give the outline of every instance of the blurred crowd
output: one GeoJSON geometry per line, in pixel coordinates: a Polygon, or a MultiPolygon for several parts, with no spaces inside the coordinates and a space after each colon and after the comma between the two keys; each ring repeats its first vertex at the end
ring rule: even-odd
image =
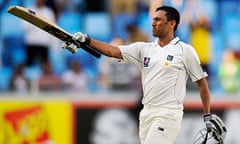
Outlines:
{"type": "MultiPolygon", "coordinates": [[[[97,39],[112,43],[114,45],[128,44],[133,42],[142,41],[146,42],[155,40],[151,35],[151,3],[155,0],[90,0],[86,1],[82,0],[28,0],[24,1],[18,0],[0,1],[0,38],[1,42],[0,49],[0,92],[7,92],[27,93],[33,91],[50,92],[54,91],[69,92],[100,92],[123,91],[136,91],[141,92],[141,81],[139,72],[134,66],[126,64],[120,64],[117,59],[114,59],[102,56],[99,60],[82,50],[76,54],[72,54],[65,50],[61,49],[62,42],[35,27],[12,16],[5,11],[10,5],[21,5],[32,9],[54,22],[71,33],[82,31],[97,39]]],[[[240,92],[240,4],[238,0],[174,0],[159,0],[157,4],[163,4],[175,6],[183,15],[178,29],[177,34],[182,40],[188,42],[193,45],[199,56],[203,68],[208,74],[209,85],[212,92],[229,93],[236,93],[240,92]]]]}

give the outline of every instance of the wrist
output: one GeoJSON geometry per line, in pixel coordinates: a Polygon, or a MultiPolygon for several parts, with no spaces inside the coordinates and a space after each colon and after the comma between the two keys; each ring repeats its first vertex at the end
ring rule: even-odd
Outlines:
{"type": "Polygon", "coordinates": [[[211,115],[213,114],[209,113],[207,114],[203,114],[203,118],[204,122],[209,121],[211,119],[211,115]]]}
{"type": "Polygon", "coordinates": [[[84,43],[84,44],[89,45],[90,45],[91,38],[90,37],[87,33],[86,36],[85,34],[86,39],[84,43]]]}
{"type": "Polygon", "coordinates": [[[211,113],[207,113],[202,115],[204,116],[202,117],[206,117],[211,115],[211,113]]]}

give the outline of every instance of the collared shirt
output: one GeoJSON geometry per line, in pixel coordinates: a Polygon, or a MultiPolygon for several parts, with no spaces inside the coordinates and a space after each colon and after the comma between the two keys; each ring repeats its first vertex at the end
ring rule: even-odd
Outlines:
{"type": "Polygon", "coordinates": [[[147,42],[149,43],[139,42],[135,43],[125,46],[119,46],[124,62],[133,63],[139,68],[141,72],[142,80],[143,94],[144,94],[142,102],[144,105],[148,105],[164,107],[169,108],[183,108],[183,101],[185,97],[186,93],[186,84],[188,73],[192,80],[192,81],[196,81],[208,75],[201,68],[199,59],[196,52],[192,46],[181,41],[176,37],[168,44],[163,47],[160,47],[156,40],[155,42],[147,42]]]}

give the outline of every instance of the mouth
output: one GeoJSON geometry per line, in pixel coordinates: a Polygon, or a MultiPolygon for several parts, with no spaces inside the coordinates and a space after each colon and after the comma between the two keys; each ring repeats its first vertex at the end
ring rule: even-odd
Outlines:
{"type": "Polygon", "coordinates": [[[152,27],[152,31],[156,31],[158,29],[156,27],[152,27]]]}
{"type": "Polygon", "coordinates": [[[152,32],[155,33],[156,31],[156,29],[154,28],[152,28],[152,32]]]}

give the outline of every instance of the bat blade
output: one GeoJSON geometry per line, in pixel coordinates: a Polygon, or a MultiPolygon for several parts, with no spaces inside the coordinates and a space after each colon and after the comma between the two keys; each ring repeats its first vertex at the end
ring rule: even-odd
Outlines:
{"type": "MultiPolygon", "coordinates": [[[[72,40],[72,35],[60,27],[43,16],[39,14],[33,10],[29,9],[19,6],[10,6],[7,11],[13,15],[14,15],[32,24],[46,32],[59,39],[66,42],[72,42],[79,46],[82,43],[75,41],[72,40]]],[[[98,58],[101,57],[101,54],[96,51],[96,50],[92,48],[88,45],[84,45],[80,47],[83,49],[94,56],[98,58]]]]}

